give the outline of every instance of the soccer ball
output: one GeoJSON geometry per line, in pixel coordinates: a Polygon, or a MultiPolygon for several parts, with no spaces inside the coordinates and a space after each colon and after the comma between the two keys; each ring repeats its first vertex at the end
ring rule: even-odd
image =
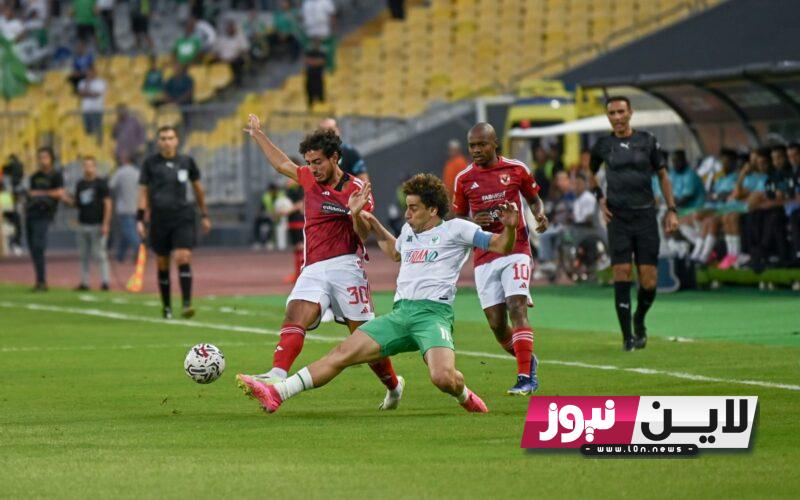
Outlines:
{"type": "Polygon", "coordinates": [[[184,368],[187,375],[197,383],[206,384],[210,383],[218,379],[222,374],[225,368],[225,359],[223,354],[215,345],[202,343],[194,346],[188,352],[184,362],[184,368]]]}

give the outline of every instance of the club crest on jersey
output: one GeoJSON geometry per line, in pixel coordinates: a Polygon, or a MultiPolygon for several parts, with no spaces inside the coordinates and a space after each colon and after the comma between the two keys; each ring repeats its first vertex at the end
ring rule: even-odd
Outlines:
{"type": "Polygon", "coordinates": [[[434,250],[423,249],[419,250],[414,250],[408,251],[404,253],[404,259],[403,259],[405,263],[420,263],[435,262],[438,256],[438,252],[434,250]]]}
{"type": "Polygon", "coordinates": [[[438,245],[440,242],[440,236],[436,235],[434,235],[431,240],[431,245],[438,245]]]}
{"type": "Polygon", "coordinates": [[[510,184],[511,180],[511,176],[508,174],[500,174],[499,179],[501,184],[506,185],[510,184]]]}
{"type": "Polygon", "coordinates": [[[321,208],[322,212],[328,214],[335,214],[346,215],[350,212],[348,209],[340,205],[327,201],[322,203],[321,208]]]}

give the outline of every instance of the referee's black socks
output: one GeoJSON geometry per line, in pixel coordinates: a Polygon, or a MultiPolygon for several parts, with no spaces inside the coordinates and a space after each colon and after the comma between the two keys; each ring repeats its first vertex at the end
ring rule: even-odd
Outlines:
{"type": "Polygon", "coordinates": [[[631,302],[630,297],[631,281],[614,281],[615,302],[616,310],[623,337],[626,341],[632,339],[631,312],[631,302]]]}
{"type": "Polygon", "coordinates": [[[160,270],[160,268],[157,272],[159,290],[162,302],[164,308],[171,308],[170,283],[170,274],[169,269],[165,270],[160,270]]]}
{"type": "Polygon", "coordinates": [[[644,324],[645,316],[655,300],[656,293],[656,289],[649,290],[640,286],[638,290],[637,301],[637,308],[634,315],[634,322],[637,326],[637,335],[641,335],[638,330],[644,330],[644,324]]]}
{"type": "Polygon", "coordinates": [[[182,264],[178,266],[179,277],[183,304],[183,308],[189,307],[191,303],[192,275],[191,267],[190,264],[182,264]]]}

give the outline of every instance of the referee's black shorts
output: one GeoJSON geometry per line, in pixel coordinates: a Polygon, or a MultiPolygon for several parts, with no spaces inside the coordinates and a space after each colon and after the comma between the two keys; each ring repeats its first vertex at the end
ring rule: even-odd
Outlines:
{"type": "Polygon", "coordinates": [[[174,220],[154,220],[151,224],[149,235],[151,248],[159,256],[169,256],[174,249],[192,249],[196,244],[196,230],[195,221],[181,218],[174,220]]]}
{"type": "Polygon", "coordinates": [[[630,264],[632,255],[637,265],[657,265],[660,243],[656,212],[654,208],[636,210],[630,209],[611,209],[613,216],[607,227],[612,265],[621,264],[630,264]]]}

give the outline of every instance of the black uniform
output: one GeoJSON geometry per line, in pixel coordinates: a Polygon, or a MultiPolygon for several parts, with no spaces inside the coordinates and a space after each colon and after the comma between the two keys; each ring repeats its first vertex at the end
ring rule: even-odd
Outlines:
{"type": "Polygon", "coordinates": [[[173,158],[168,159],[156,154],[147,158],[142,165],[139,184],[148,187],[149,203],[151,214],[150,245],[158,256],[168,256],[173,249],[180,248],[192,249],[196,242],[196,217],[195,202],[189,200],[188,196],[191,183],[200,179],[199,170],[191,157],[184,155],[178,155],[173,158]]]}
{"type": "Polygon", "coordinates": [[[648,132],[634,131],[630,137],[619,138],[612,134],[600,138],[593,147],[591,153],[591,169],[595,174],[602,163],[606,163],[607,195],[607,205],[613,216],[608,225],[608,233],[612,264],[623,264],[631,262],[631,253],[635,256],[635,264],[657,265],[660,241],[656,215],[654,194],[652,188],[652,175],[659,170],[666,167],[666,159],[655,137],[648,132]]]}
{"type": "Polygon", "coordinates": [[[343,171],[353,176],[356,176],[367,173],[366,163],[357,149],[351,145],[345,143],[341,145],[342,152],[342,156],[339,163],[343,171]]]}

